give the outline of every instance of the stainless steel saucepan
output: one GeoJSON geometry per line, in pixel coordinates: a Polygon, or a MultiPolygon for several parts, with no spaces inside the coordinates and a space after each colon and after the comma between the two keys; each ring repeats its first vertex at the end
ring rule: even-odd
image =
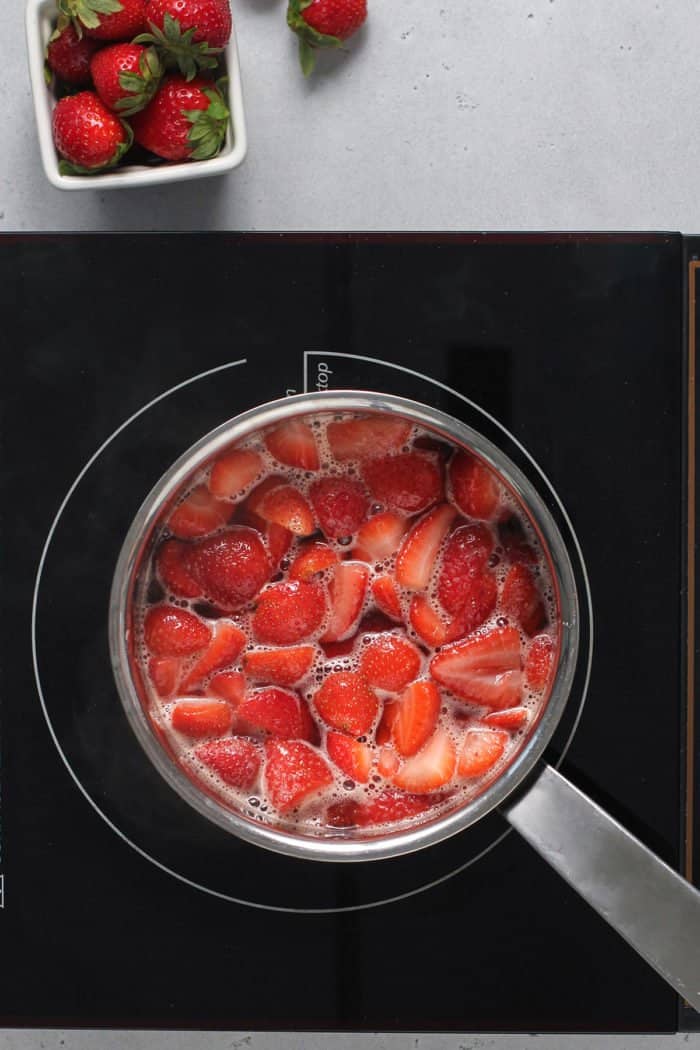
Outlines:
{"type": "Polygon", "coordinates": [[[500,449],[469,426],[429,406],[378,392],[341,391],[297,395],[249,410],[217,428],[188,450],[165,474],[145,500],[126,537],[115,572],[110,604],[110,643],[114,675],[128,719],[145,752],[169,785],[197,811],[229,832],[255,844],[296,857],[320,861],[366,861],[398,856],[427,847],[459,832],[495,809],[688,1001],[700,1010],[700,893],[542,759],[569,699],[579,656],[580,612],[575,576],[565,542],[547,506],[527,477],[500,449]],[[180,487],[232,443],[256,431],[302,414],[350,411],[398,415],[478,455],[498,472],[527,511],[548,554],[555,583],[561,625],[559,662],[548,702],[508,767],[480,795],[458,809],[414,827],[391,833],[317,837],[278,829],[235,812],[198,788],[176,763],[147,715],[145,695],[136,666],[131,608],[142,567],[148,559],[153,535],[180,487]]]}

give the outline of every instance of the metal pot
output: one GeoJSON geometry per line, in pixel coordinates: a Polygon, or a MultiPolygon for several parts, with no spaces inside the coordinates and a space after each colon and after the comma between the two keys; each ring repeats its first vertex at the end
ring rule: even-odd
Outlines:
{"type": "Polygon", "coordinates": [[[585,899],[683,996],[700,1009],[700,894],[542,759],[569,699],[579,654],[579,602],[574,573],[562,535],[540,495],[522,471],[491,442],[465,424],[433,408],[391,395],[358,390],[298,395],[255,408],[218,427],[188,450],[164,475],[146,499],[131,525],[118,560],[110,599],[109,630],[114,676],[128,719],[143,749],[163,777],[192,807],[224,829],[252,843],[293,856],[318,861],[365,861],[393,857],[429,846],[463,830],[496,808],[585,899]],[[509,765],[481,794],[459,808],[404,831],[329,837],[310,836],[277,829],[231,810],[196,786],[177,764],[146,713],[145,694],[136,663],[131,610],[141,567],[149,557],[153,534],[183,484],[235,440],[298,415],[345,411],[400,415],[456,445],[468,447],[495,469],[527,512],[550,562],[561,627],[558,665],[548,702],[509,765]]]}

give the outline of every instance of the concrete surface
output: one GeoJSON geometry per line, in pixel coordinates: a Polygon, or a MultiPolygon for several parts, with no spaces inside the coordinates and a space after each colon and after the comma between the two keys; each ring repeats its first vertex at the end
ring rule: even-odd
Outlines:
{"type": "Polygon", "coordinates": [[[698,176],[700,165],[697,100],[700,83],[700,16],[695,0],[595,0],[407,0],[370,0],[369,22],[344,53],[325,54],[314,77],[306,83],[298,70],[294,39],[285,24],[285,0],[233,0],[242,59],[250,142],[249,157],[241,169],[224,177],[161,190],[66,194],[49,187],[40,168],[25,61],[22,0],[8,0],[0,6],[3,160],[0,169],[0,230],[132,229],[395,229],[654,228],[700,231],[698,176]]]}

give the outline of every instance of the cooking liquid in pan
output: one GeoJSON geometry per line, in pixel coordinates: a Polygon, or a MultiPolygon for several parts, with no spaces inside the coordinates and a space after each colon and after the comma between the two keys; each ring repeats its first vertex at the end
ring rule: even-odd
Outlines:
{"type": "Polygon", "coordinates": [[[188,481],[163,519],[137,588],[134,620],[137,659],[148,696],[148,712],[180,766],[204,791],[248,817],[304,834],[342,836],[380,834],[439,816],[469,801],[495,779],[517,752],[546,702],[558,649],[557,603],[548,562],[525,511],[497,475],[477,459],[398,417],[348,414],[320,414],[249,435],[188,481]]]}

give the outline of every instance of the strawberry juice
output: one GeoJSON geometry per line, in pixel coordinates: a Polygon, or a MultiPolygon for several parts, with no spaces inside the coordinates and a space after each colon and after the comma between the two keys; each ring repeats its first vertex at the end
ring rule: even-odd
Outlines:
{"type": "Polygon", "coordinates": [[[249,818],[302,834],[343,836],[380,834],[439,816],[471,800],[500,774],[518,750],[547,700],[558,652],[557,609],[551,570],[529,518],[501,479],[475,456],[396,416],[318,413],[254,433],[223,452],[184,487],[162,521],[137,591],[134,619],[141,676],[148,695],[148,715],[184,772],[205,792],[249,818]]]}

